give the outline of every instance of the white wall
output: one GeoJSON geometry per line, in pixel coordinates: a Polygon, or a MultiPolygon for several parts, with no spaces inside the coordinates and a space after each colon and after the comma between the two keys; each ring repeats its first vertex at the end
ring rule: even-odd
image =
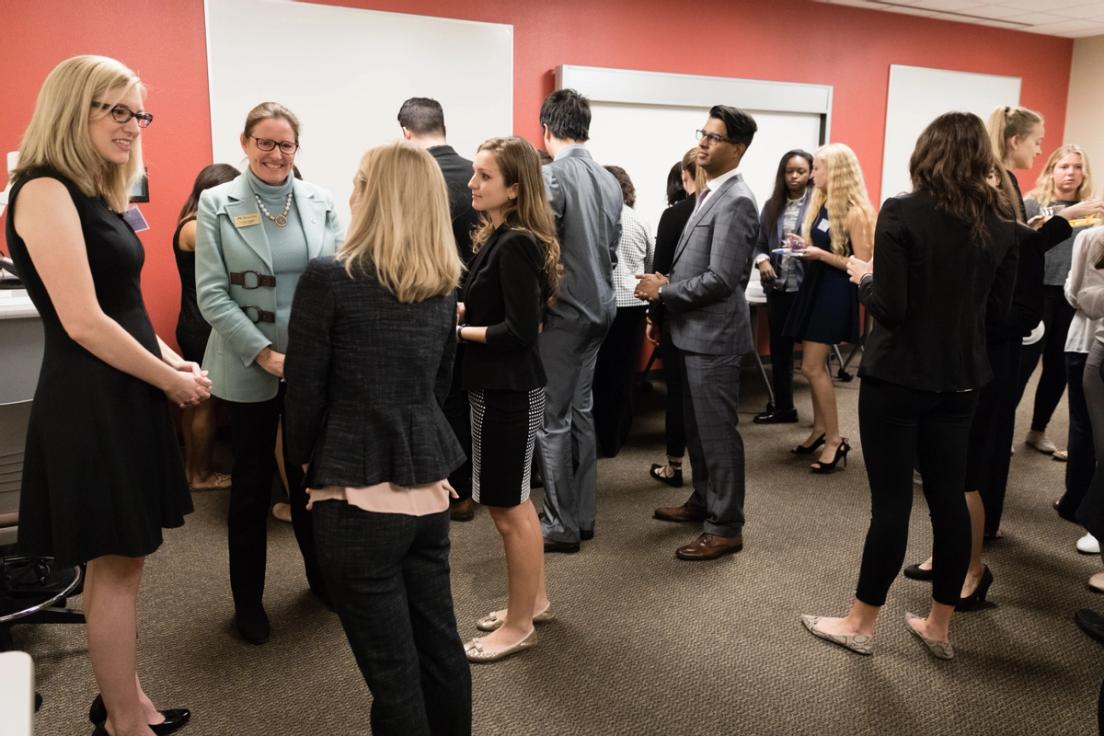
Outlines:
{"type": "MultiPolygon", "coordinates": [[[[1084,147],[1095,169],[1096,191],[1098,195],[1104,192],[1104,36],[1076,39],[1074,43],[1067,111],[1065,134],[1062,142],[1079,144],[1084,147]]],[[[1047,145],[1051,150],[1056,146],[1047,145]]]]}
{"type": "Polygon", "coordinates": [[[397,139],[401,134],[395,117],[402,102],[412,96],[433,97],[442,103],[451,144],[469,159],[481,141],[513,132],[513,26],[274,0],[206,0],[213,160],[244,166],[239,137],[247,111],[260,101],[275,100],[291,108],[302,121],[301,148],[296,161],[305,178],[334,192],[344,224],[349,222],[347,202],[358,161],[367,148],[397,139]]]}

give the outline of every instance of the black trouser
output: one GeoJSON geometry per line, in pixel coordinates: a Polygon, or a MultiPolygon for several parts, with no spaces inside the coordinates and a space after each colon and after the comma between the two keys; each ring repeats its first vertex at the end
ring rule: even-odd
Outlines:
{"type": "Polygon", "coordinates": [[[613,322],[598,352],[593,385],[593,413],[598,448],[605,457],[615,457],[629,434],[633,415],[633,404],[634,376],[643,336],[646,306],[618,308],[613,322]]]}
{"type": "Polygon", "coordinates": [[[462,386],[462,370],[461,366],[463,345],[458,345],[454,362],[450,389],[443,406],[443,410],[450,425],[466,456],[464,463],[449,475],[448,481],[458,495],[457,502],[471,498],[472,490],[472,473],[471,456],[472,444],[470,418],[470,406],[467,393],[462,386]]]}
{"type": "Polygon", "coordinates": [[[1065,355],[1068,380],[1069,427],[1068,436],[1068,460],[1065,470],[1065,492],[1058,504],[1058,512],[1063,518],[1074,520],[1078,509],[1092,480],[1096,464],[1093,430],[1083,388],[1083,377],[1088,354],[1068,352],[1065,355]]]}
{"type": "Polygon", "coordinates": [[[774,395],[774,411],[788,412],[793,408],[794,339],[782,334],[791,308],[797,296],[797,292],[786,292],[766,288],[770,341],[771,372],[774,395]]]}
{"type": "MultiPolygon", "coordinates": [[[[278,395],[268,401],[246,403],[229,402],[232,433],[233,466],[228,518],[229,563],[231,587],[236,610],[247,610],[260,606],[263,598],[267,552],[267,528],[273,477],[276,468],[275,451],[277,428],[284,411],[285,384],[281,383],[278,395]]],[[[325,591],[317,566],[310,513],[306,508],[307,501],[301,468],[287,460],[285,443],[285,472],[287,477],[293,528],[304,562],[308,582],[312,590],[320,594],[325,591]]]]}
{"type": "Polygon", "coordinates": [[[1011,448],[1014,436],[1016,411],[1019,399],[1014,389],[1020,364],[1021,340],[1017,338],[992,340],[988,345],[989,355],[1003,354],[1003,360],[991,359],[994,375],[993,384],[998,393],[998,403],[992,427],[994,448],[988,480],[979,487],[985,511],[985,537],[995,537],[999,529],[1007,487],[1011,458],[1011,448]]]}
{"type": "Polygon", "coordinates": [[[376,736],[468,736],[471,732],[471,673],[456,626],[449,576],[449,521],[447,512],[421,516],[367,512],[342,501],[323,501],[314,506],[313,517],[320,565],[353,654],[372,695],[371,732],[376,736]]]}
{"type": "Polygon", "coordinates": [[[923,490],[928,504],[933,528],[933,600],[948,605],[957,605],[969,564],[971,540],[970,519],[963,492],[969,432],[977,400],[977,391],[940,393],[918,391],[868,377],[862,380],[859,399],[860,434],[870,487],[872,508],[871,521],[865,542],[856,596],[862,602],[875,606],[884,606],[889,588],[899,572],[905,556],[913,495],[912,470],[919,464],[923,474],[923,490]]]}
{"type": "Polygon", "coordinates": [[[686,435],[683,394],[684,390],[684,371],[683,356],[670,338],[669,323],[665,322],[661,325],[660,340],[658,348],[663,365],[664,380],[667,388],[665,403],[665,439],[667,456],[673,458],[682,458],[686,451],[686,435]]]}
{"type": "Polygon", "coordinates": [[[1041,355],[1043,363],[1043,369],[1036,389],[1031,426],[1031,431],[1044,431],[1059,403],[1067,382],[1065,359],[1065,344],[1070,324],[1075,311],[1066,300],[1061,286],[1044,286],[1043,317],[1046,332],[1040,341],[1021,349],[1017,405],[1022,398],[1024,391],[1041,355]]]}

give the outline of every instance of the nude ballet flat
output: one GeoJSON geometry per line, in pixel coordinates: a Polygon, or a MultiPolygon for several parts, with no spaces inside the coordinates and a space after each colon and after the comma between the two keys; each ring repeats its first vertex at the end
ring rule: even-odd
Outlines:
{"type": "Polygon", "coordinates": [[[840,635],[830,634],[816,627],[821,617],[810,615],[801,615],[801,620],[803,624],[814,636],[838,645],[858,654],[869,655],[873,654],[874,635],[840,635]]]}
{"type": "Polygon", "coordinates": [[[938,659],[947,660],[953,659],[955,653],[953,646],[949,641],[943,641],[926,638],[913,626],[913,621],[924,619],[910,612],[906,612],[905,617],[907,627],[910,632],[924,643],[930,653],[938,659]]]}
{"type": "MultiPolygon", "coordinates": [[[[494,611],[477,621],[476,628],[481,631],[492,632],[501,627],[505,622],[505,618],[498,618],[499,611],[494,611]]],[[[551,611],[550,606],[535,614],[532,619],[534,624],[542,624],[555,620],[555,614],[551,611]]]]}
{"type": "Polygon", "coordinates": [[[514,645],[495,651],[484,649],[482,645],[482,637],[474,638],[465,644],[465,654],[470,663],[489,663],[498,661],[514,654],[533,647],[537,642],[537,635],[535,629],[514,645]]]}

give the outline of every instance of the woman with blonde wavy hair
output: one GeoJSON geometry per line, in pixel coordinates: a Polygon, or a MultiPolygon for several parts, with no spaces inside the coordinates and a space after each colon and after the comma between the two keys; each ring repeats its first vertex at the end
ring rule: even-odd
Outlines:
{"type": "Polygon", "coordinates": [[[372,694],[371,729],[374,734],[471,734],[470,674],[456,626],[449,580],[449,474],[466,459],[441,407],[448,392],[455,349],[456,296],[461,266],[451,227],[445,180],[431,155],[413,144],[402,142],[372,149],[362,158],[350,200],[352,225],[336,256],[312,259],[299,281],[289,323],[289,345],[285,363],[288,461],[304,468],[319,568],[362,674],[372,694]]]}
{"type": "MultiPolygon", "coordinates": [[[[1067,338],[1075,311],[1064,296],[1063,288],[1071,267],[1073,243],[1078,234],[1096,222],[1091,220],[1074,228],[1070,236],[1047,251],[1045,255],[1043,279],[1043,318],[1044,332],[1041,339],[1023,347],[1020,358],[1017,403],[1022,397],[1028,381],[1042,358],[1042,370],[1035,392],[1031,425],[1024,443],[1046,454],[1061,453],[1046,435],[1046,429],[1068,383],[1066,359],[1067,338]]],[[[1080,145],[1068,144],[1059,147],[1049,156],[1033,190],[1024,199],[1025,215],[1028,220],[1041,215],[1052,216],[1063,209],[1093,198],[1093,184],[1089,158],[1080,145]]],[[[1091,334],[1080,341],[1073,351],[1087,356],[1091,340],[1091,334]]],[[[1073,371],[1083,371],[1083,363],[1076,359],[1073,371]]],[[[1081,473],[1087,483],[1092,471],[1090,467],[1081,473]]],[[[1056,454],[1057,459],[1066,459],[1066,453],[1056,454]]]]}
{"type": "Polygon", "coordinates": [[[136,674],[136,601],[145,559],[162,544],[162,528],[180,527],[192,506],[177,441],[169,421],[167,400],[189,408],[210,397],[210,382],[197,364],[185,361],[156,336],[143,302],[140,280],[144,254],[141,242],[120,214],[127,209],[129,187],[143,171],[140,134],[154,119],[144,108],[146,90],[140,79],[119,61],[101,56],[77,56],[61,62],[45,80],[23,139],[10,197],[6,236],[13,260],[43,321],[46,348],[27,435],[20,502],[19,547],[26,554],[53,557],[58,566],[88,562],[84,598],[89,657],[101,691],[89,713],[98,734],[141,736],[171,733],[189,721],[188,710],[158,711],[143,691],[136,674]]]}
{"type": "Polygon", "coordinates": [[[791,450],[796,455],[812,455],[819,450],[819,457],[810,465],[812,472],[824,474],[834,471],[841,460],[845,463],[851,444],[840,435],[834,389],[827,365],[829,350],[838,342],[857,342],[859,338],[859,301],[856,287],[849,282],[846,271],[848,259],[852,255],[864,261],[872,257],[875,215],[867,194],[861,167],[853,151],[846,144],[834,143],[822,147],[815,153],[812,173],[815,189],[807,209],[801,236],[804,246],[800,254],[805,261],[805,276],[783,329],[784,334],[802,343],[802,373],[810,384],[814,415],[812,432],[804,442],[791,450]]]}
{"type": "Polygon", "coordinates": [[[475,251],[463,293],[466,322],[457,328],[457,337],[465,344],[462,379],[472,407],[473,467],[473,499],[488,507],[496,528],[502,537],[507,565],[508,597],[506,610],[496,610],[477,622],[477,628],[491,633],[466,643],[467,656],[471,662],[493,662],[536,644],[535,624],[553,619],[545,584],[543,535],[529,494],[535,437],[544,416],[546,374],[537,345],[546,306],[555,293],[559,278],[559,246],[535,148],[522,138],[492,138],[479,146],[470,183],[473,208],[483,215],[483,222],[472,238],[475,251]]]}

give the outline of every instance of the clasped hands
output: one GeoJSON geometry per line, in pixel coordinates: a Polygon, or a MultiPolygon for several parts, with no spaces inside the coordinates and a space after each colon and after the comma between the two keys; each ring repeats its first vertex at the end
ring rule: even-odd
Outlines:
{"type": "Polygon", "coordinates": [[[873,274],[873,270],[872,261],[864,261],[854,256],[849,256],[847,264],[847,272],[852,283],[859,284],[864,276],[868,274],[873,274]]]}
{"type": "Polygon", "coordinates": [[[656,273],[635,275],[638,282],[633,294],[636,298],[648,301],[656,301],[659,297],[659,288],[670,282],[668,277],[662,274],[656,273]]]}
{"type": "Polygon", "coordinates": [[[176,374],[170,385],[164,390],[169,398],[182,408],[194,406],[209,398],[211,394],[212,382],[199,364],[189,361],[182,360],[170,364],[176,374]]]}

